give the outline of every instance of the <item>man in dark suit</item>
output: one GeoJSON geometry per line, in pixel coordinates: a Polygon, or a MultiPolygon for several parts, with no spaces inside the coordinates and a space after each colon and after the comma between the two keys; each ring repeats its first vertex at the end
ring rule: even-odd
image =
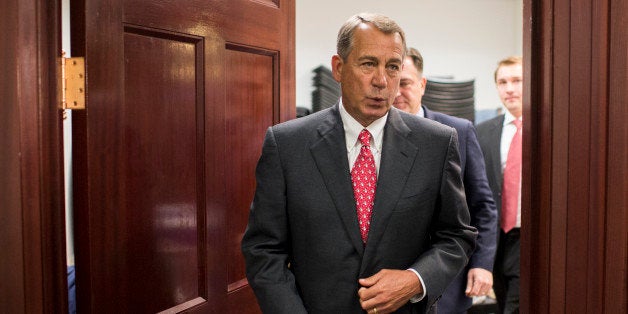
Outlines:
{"type": "Polygon", "coordinates": [[[242,244],[249,282],[255,293],[261,308],[265,313],[416,313],[426,313],[466,263],[475,243],[476,230],[470,226],[462,182],[455,130],[432,121],[415,117],[391,107],[397,93],[405,46],[404,33],[396,23],[385,16],[364,13],[351,17],[341,28],[338,35],[337,55],[332,56],[332,71],[335,79],[341,83],[342,96],[338,104],[331,108],[268,128],[256,172],[257,186],[242,244]]]}
{"type": "Polygon", "coordinates": [[[397,108],[418,116],[427,118],[455,128],[458,134],[461,168],[468,207],[471,218],[471,224],[479,231],[475,250],[464,270],[455,279],[449,286],[438,303],[438,313],[465,313],[472,305],[472,296],[485,296],[492,287],[493,280],[492,271],[496,248],[497,212],[486,174],[483,155],[478,142],[475,129],[470,121],[431,111],[420,103],[425,92],[426,79],[423,75],[423,59],[419,51],[414,48],[409,48],[404,59],[404,66],[401,75],[399,92],[393,105],[397,108]]]}
{"type": "Polygon", "coordinates": [[[498,241],[498,248],[494,266],[495,284],[495,291],[500,309],[503,313],[519,313],[519,259],[521,215],[521,198],[520,193],[521,165],[522,81],[522,57],[510,57],[499,62],[495,75],[495,81],[500,98],[506,110],[505,114],[500,115],[492,119],[479,124],[477,128],[480,145],[484,153],[488,179],[497,207],[500,219],[500,229],[498,241]],[[509,177],[508,173],[514,174],[509,177]]]}

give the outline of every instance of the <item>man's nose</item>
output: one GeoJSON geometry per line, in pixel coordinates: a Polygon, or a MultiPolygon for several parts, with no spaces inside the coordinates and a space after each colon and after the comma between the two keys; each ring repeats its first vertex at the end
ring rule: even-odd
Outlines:
{"type": "Polygon", "coordinates": [[[508,81],[510,82],[507,82],[506,86],[506,90],[509,92],[513,92],[515,90],[514,85],[515,87],[515,83],[508,81]]]}
{"type": "Polygon", "coordinates": [[[384,68],[380,68],[376,69],[373,75],[372,82],[373,85],[379,88],[385,88],[387,85],[386,73],[384,68]]]}

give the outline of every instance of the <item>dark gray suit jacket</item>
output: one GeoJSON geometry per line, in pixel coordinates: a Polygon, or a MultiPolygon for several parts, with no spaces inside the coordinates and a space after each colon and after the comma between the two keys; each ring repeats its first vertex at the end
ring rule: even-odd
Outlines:
{"type": "Polygon", "coordinates": [[[481,148],[484,154],[487,176],[491,190],[492,190],[494,199],[499,217],[501,214],[501,206],[502,200],[501,193],[503,177],[501,162],[501,137],[505,115],[503,114],[482,123],[477,126],[478,138],[481,148]]]}
{"type": "Polygon", "coordinates": [[[416,269],[426,283],[427,295],[422,302],[401,307],[398,313],[422,313],[433,304],[466,263],[475,243],[476,229],[471,227],[462,184],[456,134],[455,130],[432,121],[407,114],[392,107],[385,126],[380,169],[368,241],[363,245],[360,235],[350,175],[343,125],[337,106],[268,128],[256,173],[257,186],[242,244],[249,282],[264,313],[362,313],[357,292],[359,288],[358,279],[370,276],[383,269],[416,269]]]}

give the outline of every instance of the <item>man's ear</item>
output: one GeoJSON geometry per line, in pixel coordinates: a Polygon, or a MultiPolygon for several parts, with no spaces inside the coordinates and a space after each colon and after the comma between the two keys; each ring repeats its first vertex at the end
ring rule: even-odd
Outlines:
{"type": "Polygon", "coordinates": [[[427,80],[425,76],[422,76],[420,80],[420,84],[421,88],[420,87],[421,92],[421,96],[423,96],[425,92],[426,88],[427,80]]]}
{"type": "Polygon", "coordinates": [[[332,67],[332,74],[334,78],[337,82],[341,82],[341,75],[343,64],[344,64],[342,58],[338,55],[337,54],[333,56],[332,57],[331,63],[332,67]]]}

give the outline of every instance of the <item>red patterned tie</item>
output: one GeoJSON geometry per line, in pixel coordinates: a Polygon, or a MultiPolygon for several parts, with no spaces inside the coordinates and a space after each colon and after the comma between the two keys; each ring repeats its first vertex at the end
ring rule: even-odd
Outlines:
{"type": "Polygon", "coordinates": [[[351,173],[358,218],[362,240],[366,243],[370,225],[371,212],[372,212],[377,181],[377,176],[374,158],[370,149],[370,142],[371,134],[365,129],[359,134],[359,139],[362,145],[360,152],[355,162],[351,173]]]}
{"type": "Polygon", "coordinates": [[[515,226],[518,209],[521,173],[522,153],[522,122],[516,118],[513,122],[517,128],[510,145],[504,171],[502,190],[502,196],[501,225],[503,230],[507,233],[515,226]]]}

